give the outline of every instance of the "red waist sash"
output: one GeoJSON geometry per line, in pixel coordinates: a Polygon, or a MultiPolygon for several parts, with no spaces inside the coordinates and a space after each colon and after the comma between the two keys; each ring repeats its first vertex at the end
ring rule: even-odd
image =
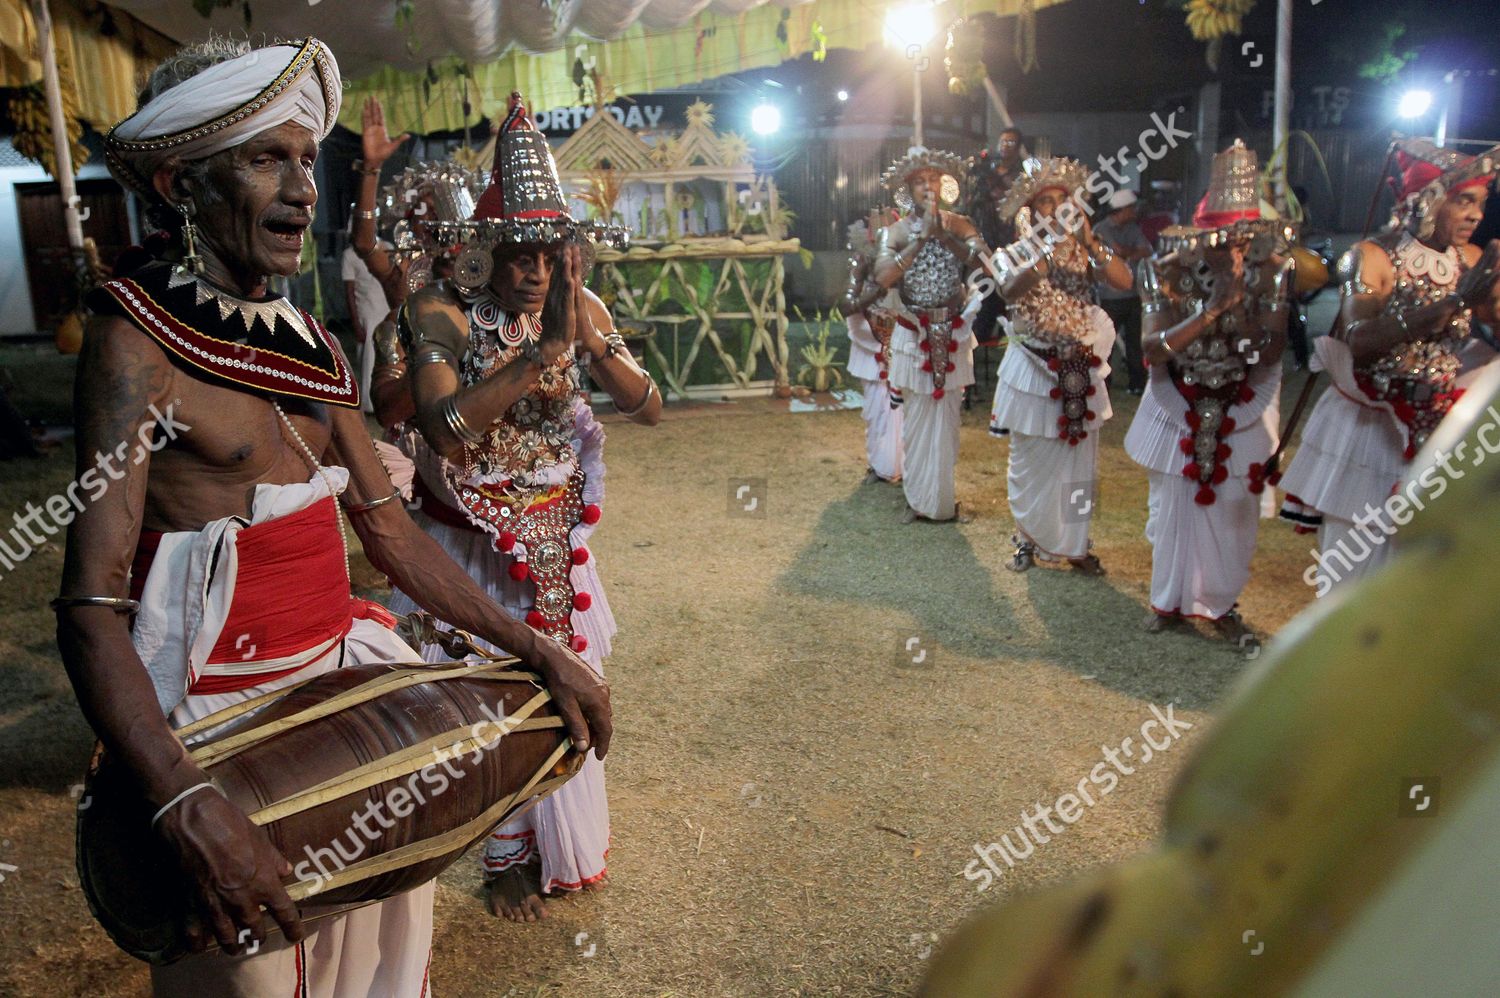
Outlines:
{"type": "MultiPolygon", "coordinates": [[[[351,597],[334,499],[329,496],[297,512],[241,530],[236,536],[237,578],[230,610],[208,659],[209,665],[280,659],[331,646],[347,636],[355,618],[375,619],[391,627],[388,610],[351,597]]],[[[188,691],[195,695],[222,693],[252,687],[298,670],[301,665],[279,671],[200,676],[188,691]]],[[[132,571],[132,593],[139,595],[160,541],[160,532],[142,531],[132,571]]]]}

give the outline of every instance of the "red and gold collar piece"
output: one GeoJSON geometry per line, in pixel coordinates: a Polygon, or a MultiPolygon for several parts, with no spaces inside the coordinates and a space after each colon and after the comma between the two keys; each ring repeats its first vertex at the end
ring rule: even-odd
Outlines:
{"type": "Polygon", "coordinates": [[[167,264],[159,263],[144,267],[128,278],[116,278],[105,283],[90,296],[93,308],[128,318],[174,357],[198,371],[237,386],[354,408],[360,405],[359,387],[348,363],[332,335],[317,320],[279,295],[259,301],[240,298],[167,264]]]}

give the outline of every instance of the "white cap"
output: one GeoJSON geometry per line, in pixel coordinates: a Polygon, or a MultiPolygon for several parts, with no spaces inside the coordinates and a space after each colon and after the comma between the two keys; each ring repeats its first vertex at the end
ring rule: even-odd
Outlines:
{"type": "Polygon", "coordinates": [[[1117,211],[1136,204],[1138,199],[1134,190],[1122,189],[1112,193],[1107,202],[1110,211],[1117,211]]]}

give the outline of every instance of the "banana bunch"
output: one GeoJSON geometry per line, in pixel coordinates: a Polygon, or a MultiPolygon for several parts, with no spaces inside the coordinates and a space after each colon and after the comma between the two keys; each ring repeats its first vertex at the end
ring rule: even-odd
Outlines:
{"type": "MultiPolygon", "coordinates": [[[[50,175],[57,177],[56,157],[48,108],[42,86],[38,84],[14,93],[8,104],[7,113],[16,129],[11,142],[18,153],[41,164],[50,175]]],[[[79,102],[70,59],[64,46],[57,49],[57,64],[66,130],[75,174],[88,158],[88,151],[82,142],[83,127],[80,118],[79,102]]]]}
{"type": "MultiPolygon", "coordinates": [[[[1455,455],[1462,477],[1420,476],[1425,506],[1399,533],[1397,555],[1382,571],[1323,600],[1293,621],[1236,691],[1186,768],[1168,803],[1163,841],[1153,853],[985,912],[962,927],[935,960],[921,994],[944,998],[1017,995],[1283,994],[1370,938],[1366,913],[1408,868],[1418,847],[1443,841],[1444,818],[1500,773],[1500,666],[1495,662],[1494,595],[1500,585],[1500,458],[1481,447],[1500,400],[1500,369],[1471,387],[1412,466],[1431,469],[1437,449],[1455,455]],[[1443,809],[1425,817],[1414,799],[1440,790],[1443,809]]],[[[1381,953],[1401,940],[1377,934],[1368,952],[1381,953]]],[[[1402,925],[1423,921],[1419,910],[1402,913],[1402,925]]],[[[1489,946],[1476,922],[1474,947],[1489,946]]]]}
{"type": "Polygon", "coordinates": [[[1243,18],[1253,7],[1255,0],[1189,0],[1186,6],[1186,23],[1195,40],[1210,41],[1230,35],[1241,34],[1243,18]]]}

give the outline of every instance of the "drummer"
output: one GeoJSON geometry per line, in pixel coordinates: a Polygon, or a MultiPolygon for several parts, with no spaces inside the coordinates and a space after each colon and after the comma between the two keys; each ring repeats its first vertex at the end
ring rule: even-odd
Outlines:
{"type": "Polygon", "coordinates": [[[216,940],[222,949],[151,970],[156,994],[425,994],[432,932],[433,884],[305,929],[281,882],[292,870],[261,830],[209,783],[172,729],[217,709],[345,665],[415,657],[390,631],[391,615],[350,596],[344,522],[353,526],[370,561],[434,614],[516,654],[544,676],[578,745],[603,757],[611,735],[607,687],[572,651],[503,612],[408,518],[374,452],[360,413],[358,384],[335,340],[316,320],[267,290],[268,275],[295,275],[318,196],[311,168],[338,112],[342,85],[333,55],[314,38],[252,50],[244,43],[220,39],[185,49],[158,66],[141,97],[141,109],[114,128],[105,142],[111,170],[148,203],[153,221],[171,235],[167,253],[96,291],[77,378],[79,482],[94,481],[70,528],[58,615],[59,646],[81,706],[107,752],[130,771],[199,897],[194,944],[216,940]]]}

